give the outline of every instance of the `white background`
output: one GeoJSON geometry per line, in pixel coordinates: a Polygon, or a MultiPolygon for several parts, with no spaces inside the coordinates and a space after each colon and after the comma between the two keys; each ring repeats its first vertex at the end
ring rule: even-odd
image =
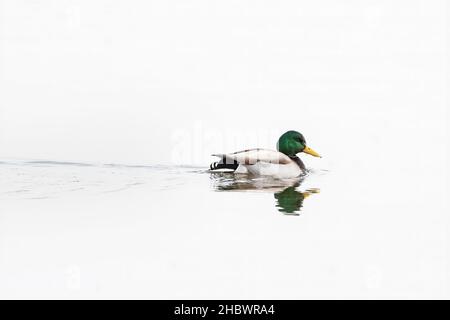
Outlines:
{"type": "MultiPolygon", "coordinates": [[[[289,128],[301,131],[313,147],[324,153],[338,152],[342,145],[353,148],[370,145],[375,150],[391,139],[411,157],[426,143],[432,143],[445,135],[446,19],[446,1],[226,1],[2,1],[0,129],[1,156],[69,160],[163,163],[173,161],[172,151],[179,141],[176,129],[194,135],[197,126],[204,131],[222,134],[231,132],[254,133],[260,130],[264,146],[274,147],[278,135],[289,128]],[[361,134],[369,134],[371,141],[359,141],[361,134]]],[[[207,163],[209,154],[221,148],[203,138],[202,149],[184,162],[207,163]]],[[[248,141],[235,142],[236,147],[246,147],[257,141],[249,136],[248,141]]]]}

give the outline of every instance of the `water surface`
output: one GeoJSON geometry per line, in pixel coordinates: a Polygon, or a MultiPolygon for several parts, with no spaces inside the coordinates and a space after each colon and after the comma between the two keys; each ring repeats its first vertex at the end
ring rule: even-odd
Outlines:
{"type": "Polygon", "coordinates": [[[222,173],[211,174],[203,167],[153,166],[45,161],[4,161],[0,162],[0,296],[23,298],[252,298],[270,299],[311,298],[443,297],[447,295],[446,215],[444,198],[439,188],[428,188],[425,182],[431,172],[418,172],[415,168],[386,168],[382,171],[365,170],[350,163],[332,163],[332,171],[312,167],[304,177],[288,180],[252,177],[222,173]],[[422,180],[422,185],[411,183],[411,175],[422,180]]]}
{"type": "MultiPolygon", "coordinates": [[[[245,174],[223,173],[212,173],[203,167],[183,166],[155,166],[116,164],[100,164],[73,162],[33,160],[28,161],[19,161],[1,162],[2,170],[2,179],[9,182],[1,184],[0,196],[5,199],[26,199],[65,198],[82,195],[92,197],[99,194],[126,191],[137,187],[148,189],[156,198],[158,191],[170,190],[174,192],[182,191],[184,185],[196,181],[198,188],[211,191],[233,192],[254,192],[265,193],[269,197],[274,198],[274,205],[266,210],[288,214],[299,215],[305,199],[311,195],[321,192],[318,187],[302,188],[302,183],[307,179],[311,180],[316,176],[325,174],[327,170],[309,170],[304,176],[293,179],[277,179],[269,177],[256,177],[245,174]]],[[[186,210],[196,210],[195,201],[186,204],[186,210]]]]}

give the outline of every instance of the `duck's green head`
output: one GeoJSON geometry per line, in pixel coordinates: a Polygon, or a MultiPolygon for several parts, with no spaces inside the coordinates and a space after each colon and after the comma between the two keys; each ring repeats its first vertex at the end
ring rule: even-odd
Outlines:
{"type": "Polygon", "coordinates": [[[278,141],[277,146],[277,150],[289,156],[294,156],[298,153],[303,152],[311,155],[316,157],[320,157],[320,155],[312,149],[306,146],[306,142],[304,136],[300,133],[296,131],[288,131],[281,136],[278,141]]]}

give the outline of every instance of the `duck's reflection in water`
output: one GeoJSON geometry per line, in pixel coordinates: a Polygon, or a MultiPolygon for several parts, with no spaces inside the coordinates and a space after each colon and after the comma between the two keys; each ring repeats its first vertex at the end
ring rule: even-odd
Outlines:
{"type": "Polygon", "coordinates": [[[213,188],[218,191],[262,192],[271,193],[274,195],[275,201],[275,206],[278,211],[286,215],[299,215],[305,199],[311,195],[319,192],[319,188],[314,188],[301,191],[301,187],[304,177],[282,180],[269,177],[252,177],[247,175],[243,175],[230,173],[214,173],[210,175],[213,182],[213,188]]]}
{"type": "Polygon", "coordinates": [[[309,189],[303,192],[296,191],[296,187],[289,187],[273,195],[277,201],[276,207],[277,207],[279,211],[287,215],[299,215],[298,211],[299,212],[302,208],[304,199],[305,199],[312,194],[319,193],[319,189],[309,189]]]}

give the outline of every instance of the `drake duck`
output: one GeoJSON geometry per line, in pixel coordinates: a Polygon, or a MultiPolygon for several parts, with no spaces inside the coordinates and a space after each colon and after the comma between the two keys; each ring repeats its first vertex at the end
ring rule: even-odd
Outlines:
{"type": "Polygon", "coordinates": [[[225,154],[213,154],[213,156],[219,157],[221,160],[210,165],[211,172],[223,171],[229,171],[237,173],[247,173],[258,176],[270,176],[281,179],[298,177],[307,171],[304,164],[297,154],[302,152],[317,157],[321,157],[318,153],[306,145],[306,141],[303,135],[296,131],[291,130],[283,134],[279,139],[277,145],[277,150],[263,149],[259,148],[246,150],[225,154]]]}

